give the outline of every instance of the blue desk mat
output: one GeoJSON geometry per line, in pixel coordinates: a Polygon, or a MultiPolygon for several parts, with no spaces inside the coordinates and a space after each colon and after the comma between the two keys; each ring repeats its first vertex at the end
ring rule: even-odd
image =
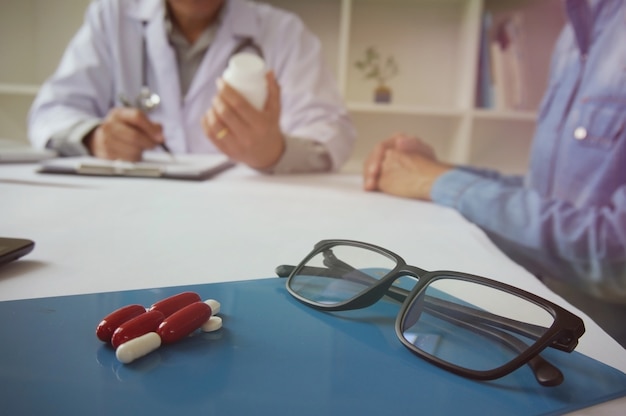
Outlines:
{"type": "Polygon", "coordinates": [[[396,338],[393,327],[399,305],[383,301],[363,310],[337,313],[319,312],[297,302],[286,291],[284,278],[258,280],[0,302],[0,407],[3,415],[169,415],[173,414],[236,415],[316,415],[461,414],[467,415],[504,414],[510,415],[560,414],[626,395],[626,374],[576,352],[571,354],[549,350],[544,355],[564,372],[565,382],[556,388],[540,387],[526,366],[497,381],[483,382],[462,378],[425,362],[405,349],[396,338]],[[105,315],[124,305],[138,303],[147,306],[165,297],[187,290],[195,291],[204,299],[214,298],[222,303],[223,328],[213,333],[198,333],[175,344],[165,346],[129,365],[118,363],[112,349],[95,338],[95,327],[105,315]]]}

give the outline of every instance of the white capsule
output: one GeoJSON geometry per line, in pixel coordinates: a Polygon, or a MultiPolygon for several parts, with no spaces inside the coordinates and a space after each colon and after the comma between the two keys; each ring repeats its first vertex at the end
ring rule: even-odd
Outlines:
{"type": "Polygon", "coordinates": [[[202,332],[212,332],[217,330],[221,328],[222,326],[222,318],[221,318],[217,316],[213,316],[207,320],[201,327],[202,332]]]}
{"type": "Polygon", "coordinates": [[[217,300],[211,299],[209,299],[204,302],[205,303],[210,306],[212,311],[212,315],[217,315],[220,311],[221,304],[217,300]]]}
{"type": "Polygon", "coordinates": [[[138,337],[130,340],[120,345],[116,351],[116,356],[119,361],[125,364],[128,364],[141,357],[142,357],[159,348],[161,344],[161,337],[155,332],[150,332],[138,337]]]}

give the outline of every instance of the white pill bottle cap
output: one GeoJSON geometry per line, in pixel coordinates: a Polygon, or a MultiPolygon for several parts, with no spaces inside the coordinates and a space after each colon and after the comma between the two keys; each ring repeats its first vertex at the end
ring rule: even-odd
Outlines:
{"type": "Polygon", "coordinates": [[[232,56],[229,61],[229,64],[223,75],[223,79],[243,96],[257,109],[262,110],[265,104],[267,97],[267,82],[265,76],[266,72],[264,60],[253,53],[243,52],[232,56]]]}

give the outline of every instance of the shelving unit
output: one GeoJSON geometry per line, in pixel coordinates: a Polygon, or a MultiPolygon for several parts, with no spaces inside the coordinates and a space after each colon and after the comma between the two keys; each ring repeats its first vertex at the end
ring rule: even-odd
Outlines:
{"type": "MultiPolygon", "coordinates": [[[[334,71],[359,135],[355,151],[344,171],[360,171],[363,159],[374,145],[395,132],[401,131],[418,136],[433,145],[440,159],[455,163],[469,163],[513,173],[526,170],[528,151],[534,128],[535,115],[545,87],[552,47],[564,23],[562,0],[268,0],[267,2],[296,13],[321,40],[326,61],[334,71]],[[527,82],[528,109],[523,111],[484,109],[475,107],[482,16],[485,10],[491,11],[495,22],[513,13],[521,14],[526,44],[524,66],[527,82]],[[372,95],[377,83],[369,79],[354,65],[371,45],[384,57],[393,56],[399,67],[398,74],[387,82],[393,93],[391,103],[375,103],[372,95]]],[[[80,25],[89,0],[3,0],[0,4],[0,89],[0,136],[26,141],[26,114],[38,87],[55,68],[68,41],[80,25]]]]}
{"type": "Polygon", "coordinates": [[[520,173],[526,170],[530,144],[534,130],[536,112],[546,85],[550,58],[553,46],[564,23],[561,0],[327,0],[314,2],[328,16],[339,16],[340,27],[317,26],[321,14],[306,0],[268,0],[268,2],[299,14],[310,28],[321,37],[327,60],[335,70],[341,90],[359,134],[357,147],[345,170],[360,171],[363,160],[374,145],[394,133],[402,131],[420,137],[432,145],[441,159],[454,163],[472,164],[496,169],[509,173],[520,173]],[[521,111],[476,108],[475,102],[482,16],[488,10],[496,22],[513,13],[522,15],[526,57],[524,68],[527,81],[528,109],[521,111]],[[373,94],[376,84],[371,80],[367,80],[354,64],[369,46],[375,46],[383,57],[394,56],[401,71],[387,83],[393,92],[391,103],[374,103],[373,94]]]}

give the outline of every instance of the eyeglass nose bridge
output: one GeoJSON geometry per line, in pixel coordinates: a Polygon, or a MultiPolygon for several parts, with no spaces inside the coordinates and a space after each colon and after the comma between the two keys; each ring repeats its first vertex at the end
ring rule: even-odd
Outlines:
{"type": "Polygon", "coordinates": [[[401,303],[404,303],[409,295],[425,276],[429,274],[429,272],[423,269],[413,266],[408,265],[403,262],[401,262],[370,290],[376,293],[375,300],[371,302],[372,304],[384,296],[388,296],[401,303]],[[415,285],[410,289],[406,289],[398,286],[394,286],[395,282],[404,277],[414,278],[416,281],[415,285]]]}
{"type": "MultiPolygon", "coordinates": [[[[365,308],[372,305],[377,302],[385,296],[392,298],[402,304],[414,288],[408,290],[397,286],[393,286],[394,282],[403,277],[410,277],[414,278],[419,282],[420,277],[428,273],[427,271],[413,266],[408,266],[400,260],[396,267],[388,272],[384,277],[378,279],[370,275],[365,272],[351,266],[332,255],[332,252],[324,253],[324,262],[326,266],[339,268],[343,271],[341,277],[364,284],[372,284],[369,288],[346,302],[336,307],[324,307],[323,309],[330,311],[335,310],[344,310],[365,308]]],[[[287,267],[283,266],[281,270],[287,267]]],[[[291,267],[287,266],[292,271],[291,267]]]]}
{"type": "Polygon", "coordinates": [[[427,270],[420,268],[416,266],[412,266],[405,263],[399,263],[396,269],[394,274],[398,274],[400,278],[400,276],[407,275],[415,278],[419,280],[426,276],[427,274],[432,273],[427,270]]]}

